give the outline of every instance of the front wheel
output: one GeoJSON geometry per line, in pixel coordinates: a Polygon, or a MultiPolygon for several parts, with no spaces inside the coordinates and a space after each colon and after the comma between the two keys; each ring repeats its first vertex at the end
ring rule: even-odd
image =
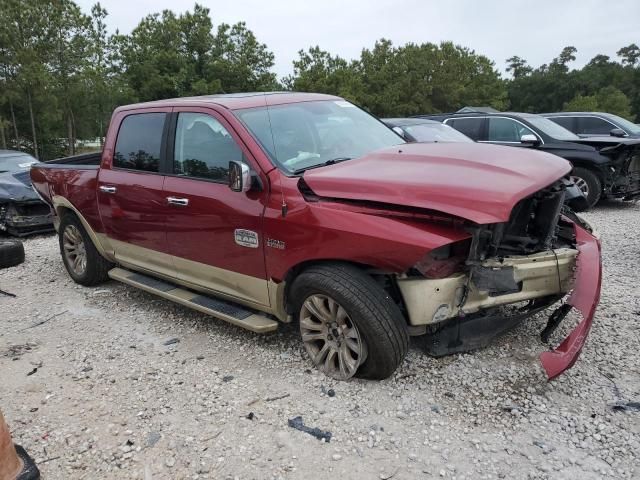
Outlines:
{"type": "Polygon", "coordinates": [[[383,379],[389,377],[402,362],[408,349],[409,337],[405,321],[396,304],[384,289],[362,270],[347,264],[331,264],[310,267],[299,275],[292,286],[290,297],[298,317],[303,344],[313,364],[328,376],[344,381],[354,376],[372,379],[383,379]]]}
{"type": "Polygon", "coordinates": [[[571,173],[570,177],[574,184],[580,189],[587,199],[590,208],[599,202],[602,193],[602,183],[599,177],[592,171],[588,169],[580,167],[575,167],[571,173]]]}
{"type": "Polygon", "coordinates": [[[59,244],[64,265],[70,276],[75,282],[85,286],[93,286],[102,283],[108,279],[108,272],[113,265],[101,256],[77,216],[73,214],[66,214],[62,219],[59,228],[59,244]]]}

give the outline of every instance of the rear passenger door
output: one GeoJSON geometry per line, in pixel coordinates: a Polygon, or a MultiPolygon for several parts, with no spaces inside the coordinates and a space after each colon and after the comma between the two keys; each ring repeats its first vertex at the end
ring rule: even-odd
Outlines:
{"type": "MultiPolygon", "coordinates": [[[[243,161],[258,175],[262,175],[256,163],[229,123],[217,111],[206,108],[174,108],[167,149],[169,170],[164,187],[164,195],[168,210],[166,219],[168,247],[173,257],[177,279],[247,303],[269,305],[262,235],[262,218],[268,189],[255,189],[248,192],[234,192],[228,186],[228,161],[243,161]]],[[[262,177],[264,186],[267,178],[262,177]]]]}
{"type": "Polygon", "coordinates": [[[163,142],[171,108],[153,108],[131,113],[126,111],[120,112],[113,125],[119,125],[114,150],[110,154],[110,164],[103,164],[99,172],[97,197],[99,211],[104,229],[118,261],[126,266],[171,276],[174,272],[166,243],[165,220],[168,210],[163,190],[164,176],[161,172],[161,166],[164,160],[163,142]]]}

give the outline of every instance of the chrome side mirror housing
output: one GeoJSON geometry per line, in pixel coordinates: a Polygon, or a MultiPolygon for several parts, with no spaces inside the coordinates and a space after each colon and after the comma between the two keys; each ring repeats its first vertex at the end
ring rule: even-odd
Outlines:
{"type": "Polygon", "coordinates": [[[520,141],[520,142],[524,144],[536,145],[540,142],[539,141],[536,135],[530,134],[525,134],[521,136],[520,141]]]}
{"type": "Polygon", "coordinates": [[[239,161],[229,161],[228,185],[231,190],[237,192],[248,192],[251,188],[252,182],[250,168],[246,163],[239,161]]]}
{"type": "Polygon", "coordinates": [[[395,133],[399,135],[404,139],[406,140],[406,136],[405,133],[402,128],[398,126],[395,126],[391,128],[395,133]]]}

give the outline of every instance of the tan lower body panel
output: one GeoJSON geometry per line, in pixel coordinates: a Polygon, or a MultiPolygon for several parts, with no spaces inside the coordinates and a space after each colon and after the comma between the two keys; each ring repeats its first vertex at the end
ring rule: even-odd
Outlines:
{"type": "Polygon", "coordinates": [[[215,317],[230,323],[257,333],[265,333],[273,331],[277,329],[279,323],[255,312],[242,318],[222,312],[197,302],[203,297],[201,294],[193,292],[177,287],[168,289],[165,283],[165,288],[159,288],[156,286],[146,284],[139,279],[140,275],[136,273],[120,268],[115,268],[109,271],[110,278],[162,297],[172,301],[215,317]]]}
{"type": "Polygon", "coordinates": [[[408,311],[410,325],[434,324],[461,314],[473,313],[483,309],[525,301],[568,292],[571,288],[575,263],[578,251],[573,249],[559,249],[554,251],[548,251],[526,256],[505,257],[502,262],[492,259],[484,262],[483,266],[497,269],[505,267],[512,267],[515,281],[523,285],[519,292],[496,296],[490,296],[488,292],[479,290],[466,274],[461,273],[442,279],[404,278],[397,281],[408,311]],[[462,308],[459,307],[467,283],[470,287],[467,299],[462,308]]]}

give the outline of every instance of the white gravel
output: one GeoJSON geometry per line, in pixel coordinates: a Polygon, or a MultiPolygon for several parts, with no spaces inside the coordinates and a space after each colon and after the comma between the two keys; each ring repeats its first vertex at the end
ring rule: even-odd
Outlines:
{"type": "MultiPolygon", "coordinates": [[[[554,382],[546,382],[536,355],[545,348],[536,336],[545,324],[542,316],[530,320],[483,351],[437,359],[428,358],[415,345],[393,378],[380,382],[361,381],[335,382],[312,370],[291,327],[269,336],[256,335],[114,282],[93,289],[75,285],[63,269],[54,235],[26,240],[27,261],[23,265],[0,271],[0,289],[17,294],[16,299],[0,295],[0,406],[12,429],[14,440],[27,448],[48,480],[82,478],[179,479],[183,478],[254,479],[370,478],[523,479],[640,478],[640,412],[615,412],[609,406],[616,401],[640,401],[639,341],[640,299],[640,204],[607,202],[584,216],[602,233],[605,273],[602,301],[589,340],[576,366],[554,382]],[[330,444],[288,427],[288,420],[300,415],[308,426],[332,432],[330,444]],[[167,346],[163,342],[175,338],[180,341],[167,346]]],[[[572,327],[568,323],[553,336],[556,343],[572,327]]]]}

